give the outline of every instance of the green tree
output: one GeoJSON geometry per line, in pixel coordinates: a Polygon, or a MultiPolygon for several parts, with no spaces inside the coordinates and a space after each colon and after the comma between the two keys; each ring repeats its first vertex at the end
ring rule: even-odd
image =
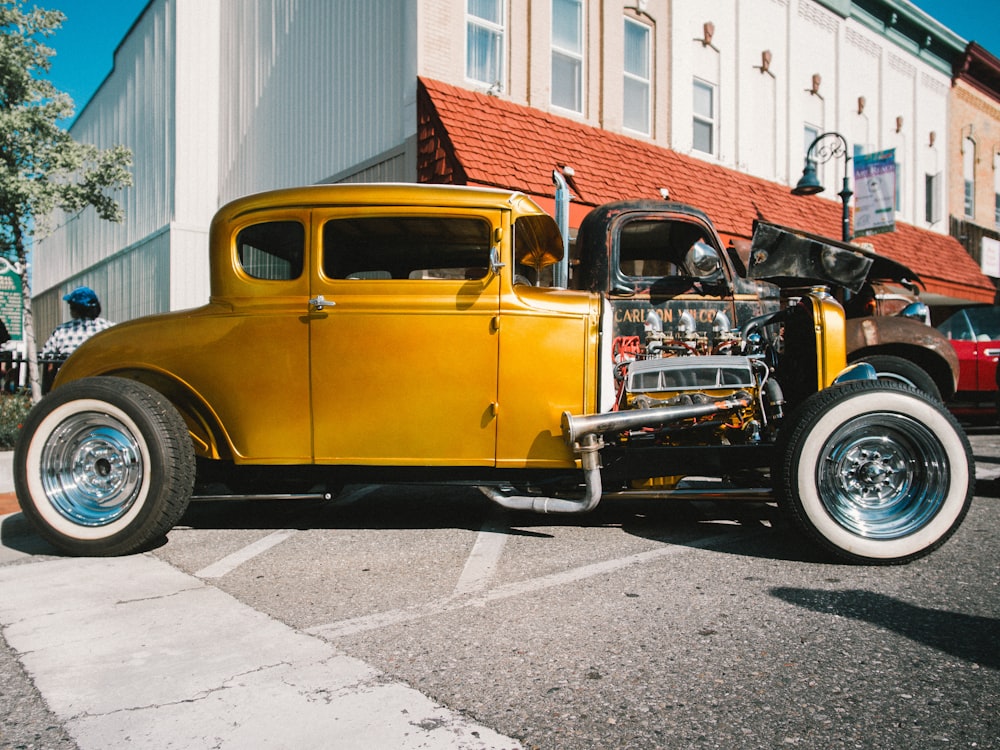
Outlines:
{"type": "Polygon", "coordinates": [[[41,393],[32,310],[28,253],[35,240],[45,234],[48,219],[56,208],[71,214],[93,207],[101,218],[119,223],[123,218],[122,208],[112,194],[131,184],[131,151],[122,145],[106,149],[78,142],[59,124],[73,116],[74,104],[68,95],[57,90],[46,77],[55,51],[45,43],[61,26],[66,17],[61,12],[37,8],[25,9],[25,0],[14,0],[0,3],[0,254],[13,264],[21,277],[25,343],[33,401],[40,399],[41,393]]]}

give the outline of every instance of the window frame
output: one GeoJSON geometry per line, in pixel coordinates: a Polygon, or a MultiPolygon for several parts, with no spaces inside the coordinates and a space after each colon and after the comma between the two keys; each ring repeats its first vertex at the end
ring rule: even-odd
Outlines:
{"type": "Polygon", "coordinates": [[[995,209],[995,214],[994,219],[996,228],[1000,229],[1000,151],[994,154],[993,164],[994,172],[994,187],[995,209]]]}
{"type": "Polygon", "coordinates": [[[495,22],[474,13],[472,7],[473,0],[466,0],[465,11],[465,76],[466,80],[491,87],[498,86],[500,92],[506,91],[507,86],[506,75],[507,40],[506,25],[507,0],[491,0],[498,5],[497,16],[500,22],[495,22]],[[470,56],[472,50],[471,39],[473,30],[483,31],[493,36],[493,41],[497,48],[491,52],[494,56],[498,75],[495,80],[485,80],[474,75],[472,68],[470,56]]]}
{"type": "Polygon", "coordinates": [[[965,218],[975,219],[975,157],[976,143],[972,138],[964,137],[962,144],[963,170],[963,214],[965,218]]]}
{"type": "Polygon", "coordinates": [[[622,122],[625,129],[647,136],[652,135],[652,96],[653,30],[650,25],[625,15],[624,19],[623,54],[623,99],[622,122]],[[628,31],[630,24],[641,29],[645,36],[645,79],[636,73],[629,70],[629,36],[628,31]],[[628,103],[629,83],[644,87],[645,105],[645,120],[644,127],[638,128],[629,122],[629,108],[628,103]]]}
{"type": "Polygon", "coordinates": [[[940,195],[941,173],[925,173],[925,213],[924,215],[925,223],[932,225],[938,223],[941,219],[941,200],[940,195]]]}
{"type": "Polygon", "coordinates": [[[550,52],[550,99],[553,107],[580,115],[584,114],[585,102],[586,58],[585,54],[586,42],[586,23],[585,0],[552,0],[551,7],[550,52]],[[577,14],[578,51],[558,45],[556,39],[557,7],[575,5],[577,14]],[[576,106],[557,101],[556,91],[563,91],[556,83],[557,57],[575,66],[575,91],[571,92],[571,98],[575,99],[576,106]]]}
{"type": "Polygon", "coordinates": [[[695,76],[693,80],[692,119],[692,150],[715,157],[718,153],[718,125],[719,121],[718,110],[718,86],[702,78],[695,76]],[[711,94],[711,114],[707,117],[697,111],[694,102],[696,98],[696,93],[699,88],[711,94]],[[711,144],[708,151],[698,147],[696,134],[698,125],[708,125],[711,144]]]}

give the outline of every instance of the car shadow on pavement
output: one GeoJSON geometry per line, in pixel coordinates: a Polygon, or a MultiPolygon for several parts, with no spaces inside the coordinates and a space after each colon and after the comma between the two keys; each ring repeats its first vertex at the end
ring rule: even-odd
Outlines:
{"type": "Polygon", "coordinates": [[[362,493],[355,489],[336,499],[202,499],[192,502],[179,525],[189,528],[218,530],[235,529],[273,530],[290,529],[408,529],[419,530],[444,528],[480,531],[488,524],[490,532],[551,539],[560,527],[617,528],[630,535],[652,541],[681,546],[706,547],[706,539],[711,538],[710,548],[732,554],[779,560],[824,563],[833,560],[786,525],[777,508],[769,503],[701,500],[635,500],[607,499],[588,514],[546,514],[500,509],[476,490],[468,487],[434,487],[415,485],[370,485],[362,493]]]}
{"type": "Polygon", "coordinates": [[[996,648],[1000,640],[1000,620],[922,607],[883,594],[862,590],[846,590],[836,591],[786,587],[771,588],[772,596],[789,603],[827,615],[844,617],[867,622],[958,658],[994,669],[1000,669],[1000,651],[996,648]]]}
{"type": "Polygon", "coordinates": [[[0,545],[14,551],[33,556],[63,556],[60,552],[40,537],[22,513],[15,513],[4,517],[0,523],[0,545]]]}

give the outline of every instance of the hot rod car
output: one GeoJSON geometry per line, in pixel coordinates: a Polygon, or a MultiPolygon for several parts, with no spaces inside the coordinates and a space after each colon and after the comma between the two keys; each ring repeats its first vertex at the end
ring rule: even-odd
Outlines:
{"type": "Polygon", "coordinates": [[[829,284],[858,287],[871,260],[849,247],[764,226],[755,240],[747,279],[736,273],[709,219],[697,209],[673,203],[633,202],[596,208],[581,225],[571,268],[556,223],[525,195],[505,190],[411,185],[340,185],[285,189],[239,199],[219,209],[210,228],[211,297],[204,307],[125,322],[93,337],[71,356],[25,422],[14,454],[15,483],[21,507],[43,537],[70,555],[118,555],[142,550],[168,533],[203,486],[223,486],[234,494],[290,494],[321,485],[331,492],[348,483],[416,482],[472,485],[506,508],[547,513],[585,513],[604,498],[722,496],[776,502],[797,527],[842,560],[901,563],[931,552],[956,531],[974,494],[971,452],[964,432],[936,400],[910,386],[880,382],[869,365],[846,365],[844,310],[828,291],[829,284]]]}

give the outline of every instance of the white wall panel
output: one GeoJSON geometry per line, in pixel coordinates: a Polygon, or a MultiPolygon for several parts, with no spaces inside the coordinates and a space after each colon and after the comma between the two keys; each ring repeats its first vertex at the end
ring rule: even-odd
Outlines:
{"type": "Polygon", "coordinates": [[[208,226],[183,228],[175,226],[170,234],[170,249],[169,286],[170,290],[169,309],[174,310],[197,307],[208,303],[210,291],[208,226]]]}
{"type": "Polygon", "coordinates": [[[34,300],[36,338],[40,347],[56,325],[69,319],[68,305],[61,301],[64,294],[80,285],[90,286],[96,291],[102,303],[102,316],[116,323],[169,309],[169,290],[164,282],[170,267],[171,242],[168,232],[162,232],[127,250],[104,260],[81,273],[66,279],[34,300]]]}
{"type": "Polygon", "coordinates": [[[403,144],[416,131],[416,121],[403,106],[415,98],[415,65],[410,37],[417,33],[410,20],[410,2],[372,0],[363,3],[311,2],[304,0],[223,0],[221,21],[220,202],[260,190],[319,182],[403,144]]]}
{"type": "MultiPolygon", "coordinates": [[[[174,151],[171,133],[174,106],[173,91],[174,0],[153,0],[116,51],[114,68],[72,126],[71,133],[76,140],[104,148],[123,143],[133,151],[133,185],[119,196],[126,216],[120,225],[100,220],[92,209],[75,216],[56,217],[57,229],[38,245],[34,260],[34,289],[39,293],[77,275],[123,249],[136,244],[168,224],[173,212],[174,151]]],[[[132,302],[122,302],[123,309],[131,307],[132,302]]]]}

